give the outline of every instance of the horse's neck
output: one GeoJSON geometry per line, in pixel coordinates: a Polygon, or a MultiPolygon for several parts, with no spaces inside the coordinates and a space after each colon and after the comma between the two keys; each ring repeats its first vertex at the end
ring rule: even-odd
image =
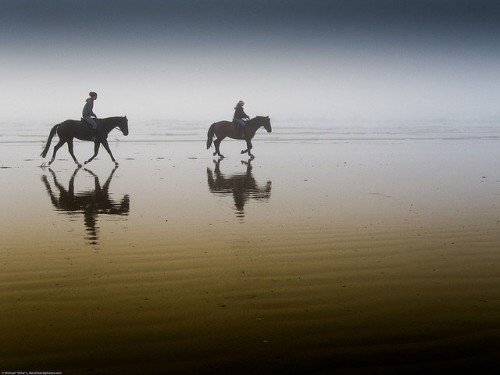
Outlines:
{"type": "Polygon", "coordinates": [[[108,133],[116,126],[112,118],[107,118],[103,119],[99,119],[101,120],[99,122],[102,127],[102,129],[106,130],[108,133]]]}
{"type": "Polygon", "coordinates": [[[249,127],[254,133],[262,126],[258,120],[259,119],[255,118],[249,121],[249,127]]]}

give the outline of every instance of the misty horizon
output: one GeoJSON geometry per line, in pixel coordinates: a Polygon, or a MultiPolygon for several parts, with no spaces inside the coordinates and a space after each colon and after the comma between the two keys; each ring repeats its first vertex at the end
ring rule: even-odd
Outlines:
{"type": "Polygon", "coordinates": [[[1,68],[4,79],[0,96],[0,117],[11,119],[35,119],[53,121],[79,117],[88,91],[97,91],[99,95],[94,111],[101,117],[125,115],[131,118],[171,118],[211,122],[231,118],[234,104],[241,99],[246,101],[246,110],[251,116],[266,115],[280,119],[295,118],[384,120],[415,119],[493,120],[500,118],[500,110],[496,100],[500,94],[499,26],[496,20],[500,12],[494,1],[439,1],[435,2],[387,1],[292,1],[252,2],[149,1],[138,3],[130,1],[84,2],[72,1],[38,2],[22,0],[1,2],[0,43],[4,52],[1,68]]]}

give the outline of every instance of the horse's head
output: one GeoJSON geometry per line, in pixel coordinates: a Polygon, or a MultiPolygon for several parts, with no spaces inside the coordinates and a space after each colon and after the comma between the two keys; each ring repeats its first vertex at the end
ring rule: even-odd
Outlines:
{"type": "Polygon", "coordinates": [[[122,117],[120,122],[119,123],[119,128],[122,132],[124,136],[127,136],[129,134],[128,125],[128,120],[126,116],[122,117]]]}
{"type": "Polygon", "coordinates": [[[259,118],[261,126],[264,126],[268,133],[271,133],[272,131],[272,129],[269,116],[260,116],[259,118]]]}

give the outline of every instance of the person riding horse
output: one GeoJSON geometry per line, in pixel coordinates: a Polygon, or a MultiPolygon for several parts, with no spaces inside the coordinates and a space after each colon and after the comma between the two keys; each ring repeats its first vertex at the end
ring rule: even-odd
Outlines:
{"type": "Polygon", "coordinates": [[[92,136],[95,139],[97,135],[97,125],[96,121],[97,117],[93,111],[93,106],[94,102],[97,98],[97,93],[92,91],[88,93],[90,97],[86,99],[86,103],[84,106],[82,113],[82,117],[84,120],[86,122],[91,126],[92,136]]]}
{"type": "Polygon", "coordinates": [[[233,117],[233,121],[237,127],[238,127],[241,134],[241,137],[244,138],[244,128],[246,124],[245,119],[249,121],[249,116],[244,112],[243,107],[245,103],[241,100],[237,103],[237,104],[235,108],[234,107],[235,111],[233,117]]]}

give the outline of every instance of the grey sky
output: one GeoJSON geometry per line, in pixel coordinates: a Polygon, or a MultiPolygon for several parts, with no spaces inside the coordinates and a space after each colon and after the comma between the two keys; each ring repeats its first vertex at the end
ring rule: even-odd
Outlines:
{"type": "Polygon", "coordinates": [[[32,118],[54,120],[78,117],[89,89],[100,93],[95,112],[100,116],[125,115],[145,118],[158,117],[195,119],[208,122],[230,117],[236,100],[245,99],[248,113],[280,117],[320,117],[336,119],[394,119],[447,117],[452,118],[487,119],[500,117],[497,103],[500,92],[500,6],[492,1],[251,1],[93,1],[0,1],[0,34],[2,86],[0,97],[0,118],[32,118]]]}

